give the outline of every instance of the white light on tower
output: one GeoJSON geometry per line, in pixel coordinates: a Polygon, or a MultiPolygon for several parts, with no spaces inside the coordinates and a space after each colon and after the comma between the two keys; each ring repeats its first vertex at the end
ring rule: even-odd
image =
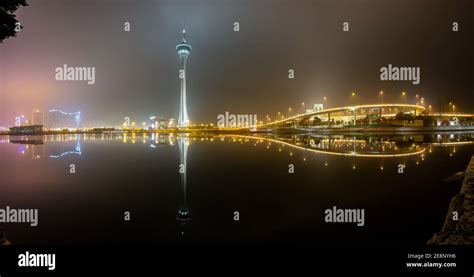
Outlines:
{"type": "Polygon", "coordinates": [[[178,127],[183,128],[188,127],[189,121],[187,110],[186,99],[186,62],[189,55],[192,49],[192,48],[186,41],[185,37],[186,33],[183,28],[183,37],[181,42],[176,47],[179,56],[181,61],[182,68],[179,75],[181,81],[180,100],[180,104],[178,120],[178,127]]]}

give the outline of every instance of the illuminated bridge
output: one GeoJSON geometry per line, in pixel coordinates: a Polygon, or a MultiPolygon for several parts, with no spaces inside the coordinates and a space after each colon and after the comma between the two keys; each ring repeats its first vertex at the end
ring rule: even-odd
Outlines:
{"type": "MultiPolygon", "coordinates": [[[[302,114],[299,114],[285,118],[284,116],[274,121],[268,122],[262,122],[256,126],[259,129],[291,128],[300,127],[304,128],[316,125],[315,122],[318,122],[320,126],[327,127],[332,127],[355,126],[359,125],[358,121],[365,120],[370,124],[378,119],[395,117],[399,112],[408,113],[414,116],[420,115],[421,113],[426,112],[426,108],[420,105],[404,104],[370,104],[368,105],[358,105],[319,110],[302,114]]],[[[454,113],[436,113],[430,115],[444,117],[473,117],[474,115],[470,114],[454,113]]]]}

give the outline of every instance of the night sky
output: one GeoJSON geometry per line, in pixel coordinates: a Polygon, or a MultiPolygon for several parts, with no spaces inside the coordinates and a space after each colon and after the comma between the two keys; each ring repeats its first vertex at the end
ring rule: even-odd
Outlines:
{"type": "Polygon", "coordinates": [[[24,28],[16,38],[7,39],[0,46],[0,126],[14,125],[14,117],[21,114],[30,115],[33,108],[45,110],[56,108],[66,111],[82,111],[85,126],[120,125],[126,115],[139,123],[151,115],[177,119],[180,85],[178,77],[179,61],[175,48],[181,37],[182,25],[186,26],[188,42],[193,46],[187,69],[188,113],[192,123],[216,123],[216,116],[227,111],[237,114],[257,114],[261,120],[267,114],[273,116],[279,111],[287,111],[290,106],[297,112],[302,112],[301,102],[308,104],[321,103],[324,96],[328,98],[326,106],[333,106],[381,102],[377,92],[384,90],[385,102],[402,102],[401,91],[408,92],[407,102],[415,103],[415,94],[421,94],[435,111],[440,107],[447,110],[449,101],[455,102],[457,111],[474,112],[473,73],[474,1],[447,1],[380,0],[368,1],[300,0],[237,1],[223,0],[151,1],[137,0],[117,1],[29,0],[30,6],[19,8],[17,15],[24,28]],[[90,85],[83,81],[61,82],[55,80],[55,68],[65,64],[76,66],[96,66],[96,84],[90,85]],[[422,83],[415,85],[408,81],[381,81],[379,69],[389,64],[400,66],[420,66],[422,83]],[[350,32],[342,32],[343,21],[349,21],[350,32]],[[452,21],[459,22],[459,32],[452,32],[452,21]],[[295,69],[295,80],[288,79],[288,69],[295,69]],[[131,32],[125,32],[123,24],[131,22],[131,32]],[[240,22],[240,32],[234,32],[234,22],[240,22]],[[356,100],[350,97],[352,90],[357,93],[356,100]]]}

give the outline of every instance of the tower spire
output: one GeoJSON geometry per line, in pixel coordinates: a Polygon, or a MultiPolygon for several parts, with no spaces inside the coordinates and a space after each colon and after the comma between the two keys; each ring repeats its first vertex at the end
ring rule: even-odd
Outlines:
{"type": "Polygon", "coordinates": [[[182,42],[186,43],[186,35],[185,24],[183,24],[182,36],[183,36],[182,38],[182,42]]]}

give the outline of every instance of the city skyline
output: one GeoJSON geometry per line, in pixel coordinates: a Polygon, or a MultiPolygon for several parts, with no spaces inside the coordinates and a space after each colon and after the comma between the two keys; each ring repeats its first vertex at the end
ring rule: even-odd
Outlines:
{"type": "Polygon", "coordinates": [[[434,110],[449,110],[448,102],[454,102],[458,111],[471,112],[474,106],[470,78],[471,67],[469,57],[472,47],[472,24],[469,20],[469,2],[459,2],[467,9],[456,9],[446,15],[439,16],[436,12],[450,8],[445,2],[432,6],[433,12],[425,11],[423,4],[411,4],[410,9],[425,20],[399,22],[395,17],[383,16],[390,9],[395,14],[405,12],[407,2],[371,5],[373,9],[370,14],[361,14],[362,3],[313,3],[304,0],[296,5],[284,0],[270,12],[262,3],[250,11],[241,8],[252,5],[244,1],[238,5],[217,5],[212,1],[205,1],[199,5],[186,1],[177,6],[164,1],[136,5],[126,0],[123,5],[113,7],[92,1],[89,5],[70,2],[59,7],[53,0],[42,6],[31,0],[30,6],[18,10],[17,14],[24,28],[16,38],[9,39],[0,45],[1,69],[0,126],[12,126],[17,115],[30,113],[32,109],[48,110],[59,109],[68,112],[82,111],[83,126],[120,126],[126,116],[140,122],[152,115],[178,119],[179,95],[179,62],[173,49],[183,22],[178,15],[186,15],[186,27],[189,31],[196,53],[190,66],[188,106],[193,123],[215,123],[217,115],[226,111],[237,113],[258,114],[259,118],[279,112],[286,113],[290,107],[296,114],[317,103],[330,107],[377,103],[381,100],[379,90],[384,92],[384,101],[416,104],[415,94],[422,95],[434,110]],[[65,82],[54,80],[54,69],[65,64],[96,67],[97,81],[92,85],[78,81],[65,82]],[[421,70],[421,82],[417,86],[408,81],[381,81],[379,69],[390,64],[401,66],[419,66],[421,70]],[[67,17],[60,25],[47,24],[46,16],[53,13],[56,19],[67,17]],[[451,23],[456,20],[459,24],[459,32],[451,32],[451,23]],[[350,31],[344,33],[342,29],[344,21],[350,22],[350,31]],[[105,9],[115,10],[109,17],[101,17],[105,9]],[[130,32],[124,32],[124,22],[130,22],[130,32]],[[289,79],[287,72],[294,69],[295,79],[289,79]],[[234,22],[239,23],[239,32],[234,30],[234,22]],[[84,14],[90,17],[90,21],[83,21],[84,14]],[[158,16],[137,16],[142,13],[158,16]],[[406,94],[405,99],[400,96],[404,90],[406,94]],[[422,43],[429,38],[430,44],[422,43]],[[390,36],[384,30],[391,30],[390,36]],[[35,43],[40,37],[41,43],[35,43]]]}

